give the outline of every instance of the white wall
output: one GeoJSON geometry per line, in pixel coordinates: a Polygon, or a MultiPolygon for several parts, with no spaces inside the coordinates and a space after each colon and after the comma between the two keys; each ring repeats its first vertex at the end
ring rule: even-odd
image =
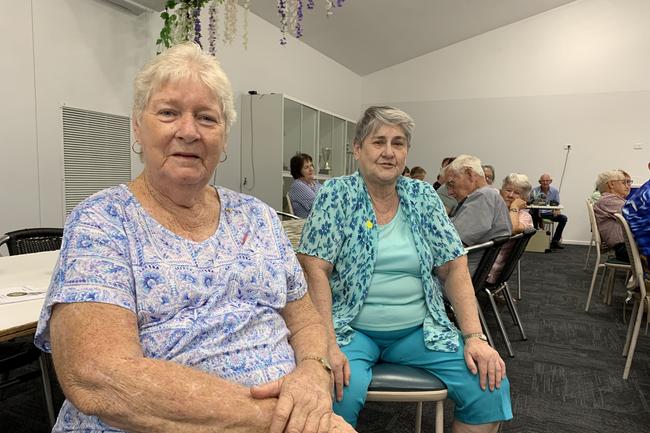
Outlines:
{"type": "Polygon", "coordinates": [[[611,168],[625,168],[638,183],[648,178],[646,165],[650,157],[650,58],[650,2],[643,0],[581,0],[490,32],[364,77],[362,99],[364,104],[391,103],[404,109],[414,117],[416,124],[413,147],[407,163],[427,167],[431,182],[443,157],[463,153],[477,154],[485,163],[495,164],[498,179],[512,171],[527,173],[535,184],[541,172],[548,171],[559,184],[566,153],[562,148],[568,143],[572,144],[562,189],[562,198],[569,220],[565,234],[566,241],[586,241],[590,238],[584,199],[591,193],[597,172],[611,168]],[[633,150],[635,143],[643,143],[642,150],[633,150]]]}
{"type": "MultiPolygon", "coordinates": [[[[62,139],[61,106],[65,105],[120,115],[131,115],[132,81],[137,70],[155,54],[155,42],[162,23],[157,14],[135,15],[104,0],[25,0],[3,3],[3,25],[0,30],[5,41],[11,41],[10,52],[0,60],[0,94],[6,102],[1,109],[3,138],[0,142],[0,200],[3,210],[0,214],[0,233],[30,226],[62,226],[64,217],[62,186],[62,139]]],[[[282,92],[324,109],[355,119],[361,100],[361,78],[357,75],[293,38],[284,48],[279,45],[279,30],[251,13],[249,17],[249,49],[245,51],[239,38],[230,47],[219,45],[219,57],[233,84],[238,109],[241,94],[253,89],[260,93],[282,92]]],[[[218,170],[217,183],[238,190],[240,179],[239,143],[240,127],[238,122],[231,132],[229,158],[218,170]]],[[[134,176],[138,175],[141,165],[134,155],[132,166],[134,176]]]]}
{"type": "Polygon", "coordinates": [[[144,41],[150,39],[147,25],[142,25],[144,17],[137,17],[125,10],[102,0],[34,0],[30,1],[4,2],[3,7],[3,40],[11,41],[0,69],[0,93],[3,97],[3,139],[0,143],[0,198],[3,210],[0,214],[0,232],[35,226],[61,226],[64,219],[62,185],[62,123],[61,106],[64,105],[121,115],[130,115],[131,81],[137,67],[148,55],[144,41]]]}
{"type": "MultiPolygon", "coordinates": [[[[246,94],[250,90],[256,90],[259,94],[270,93],[283,93],[316,107],[352,119],[357,119],[361,102],[361,77],[298,40],[290,37],[286,46],[279,45],[280,33],[277,27],[251,13],[249,17],[248,50],[244,49],[239,35],[231,45],[217,44],[217,56],[232,83],[237,111],[240,111],[242,94],[246,94]]],[[[229,141],[228,160],[217,168],[216,183],[235,190],[240,190],[240,140],[241,126],[238,121],[232,128],[229,141]]],[[[238,20],[239,34],[243,20],[243,9],[238,7],[239,16],[238,20]]],[[[161,24],[160,20],[155,20],[153,24],[156,33],[160,30],[161,24]]],[[[203,29],[207,29],[207,23],[204,19],[203,29]]]]}

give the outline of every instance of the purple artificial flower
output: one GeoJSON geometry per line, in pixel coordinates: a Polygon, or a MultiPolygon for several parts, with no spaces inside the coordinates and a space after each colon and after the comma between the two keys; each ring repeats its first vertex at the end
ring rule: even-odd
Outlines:
{"type": "Polygon", "coordinates": [[[200,7],[196,7],[193,11],[194,25],[195,34],[194,41],[195,42],[202,48],[201,39],[201,26],[200,15],[201,9],[200,7]]]}

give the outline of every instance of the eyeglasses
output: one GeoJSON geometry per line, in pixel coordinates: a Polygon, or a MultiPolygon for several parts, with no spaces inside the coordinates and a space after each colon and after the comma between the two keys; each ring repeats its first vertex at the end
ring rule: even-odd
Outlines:
{"type": "Polygon", "coordinates": [[[618,181],[623,182],[625,184],[629,186],[633,184],[633,181],[630,179],[617,179],[619,180],[615,180],[618,181]]]}

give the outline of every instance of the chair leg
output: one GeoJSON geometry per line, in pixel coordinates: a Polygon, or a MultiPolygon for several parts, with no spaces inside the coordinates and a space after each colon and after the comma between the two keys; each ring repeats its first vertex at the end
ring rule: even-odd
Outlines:
{"type": "Polygon", "coordinates": [[[435,429],[435,433],[445,433],[443,432],[444,426],[444,402],[445,401],[441,400],[436,402],[436,412],[435,429]]]}
{"type": "Polygon", "coordinates": [[[424,402],[421,401],[417,402],[415,422],[415,433],[420,433],[421,431],[421,427],[422,409],[423,403],[424,402]]]}
{"type": "Polygon", "coordinates": [[[594,269],[590,286],[588,294],[588,296],[585,308],[585,312],[588,312],[592,296],[596,278],[598,273],[599,268],[600,270],[600,265],[598,265],[594,267],[594,269]]]}
{"type": "Polygon", "coordinates": [[[623,379],[628,379],[632,361],[638,338],[640,327],[643,317],[643,306],[640,304],[634,321],[635,323],[628,351],[627,358],[623,375],[623,379]]]}
{"type": "Polygon", "coordinates": [[[585,265],[583,269],[587,270],[588,266],[590,255],[591,250],[593,246],[593,238],[592,241],[590,241],[589,247],[586,259],[585,265]]]}
{"type": "Polygon", "coordinates": [[[46,406],[50,428],[54,426],[56,420],[53,407],[53,401],[51,388],[51,384],[49,376],[47,359],[47,355],[43,352],[39,358],[39,364],[41,372],[41,377],[43,385],[43,389],[46,406]]]}
{"type": "Polygon", "coordinates": [[[518,286],[517,287],[518,291],[517,300],[521,300],[522,299],[521,292],[521,260],[518,260],[517,265],[517,282],[518,286]]]}
{"type": "Polygon", "coordinates": [[[622,354],[623,357],[627,355],[630,344],[632,334],[634,325],[634,320],[637,314],[637,311],[640,307],[640,303],[635,299],[633,306],[633,309],[631,313],[630,320],[626,334],[626,338],[622,354]]]}
{"type": "Polygon", "coordinates": [[[495,348],[494,342],[493,340],[486,321],[478,300],[477,298],[476,300],[477,309],[478,313],[480,322],[484,332],[488,338],[488,342],[491,347],[495,348]]]}
{"type": "Polygon", "coordinates": [[[500,330],[507,348],[508,353],[510,357],[514,357],[514,353],[504,325],[493,296],[489,289],[484,289],[487,294],[500,330]]]}
{"type": "Polygon", "coordinates": [[[515,304],[512,299],[508,284],[505,282],[503,289],[505,292],[505,298],[509,309],[515,323],[518,327],[522,336],[522,340],[526,341],[527,337],[523,328],[523,326],[515,304]]]}

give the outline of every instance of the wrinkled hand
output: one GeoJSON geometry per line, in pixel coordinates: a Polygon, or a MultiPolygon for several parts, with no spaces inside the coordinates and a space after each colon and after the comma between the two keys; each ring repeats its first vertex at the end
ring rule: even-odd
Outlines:
{"type": "Polygon", "coordinates": [[[321,365],[313,361],[303,361],[293,372],[278,380],[251,388],[251,397],[259,399],[278,397],[278,399],[272,419],[269,433],[326,433],[330,431],[330,416],[332,412],[331,383],[331,376],[325,371],[321,365]]]}
{"type": "Polygon", "coordinates": [[[464,351],[465,360],[468,367],[472,374],[479,374],[479,378],[481,389],[485,390],[488,384],[490,391],[500,388],[501,381],[506,375],[506,368],[504,362],[496,351],[486,342],[474,338],[466,340],[464,351]]]}
{"type": "Polygon", "coordinates": [[[341,401],[343,397],[343,392],[344,386],[348,386],[350,381],[350,366],[347,358],[343,353],[335,342],[330,342],[328,346],[328,357],[332,370],[334,378],[334,385],[335,397],[337,401],[341,401]]]}
{"type": "Polygon", "coordinates": [[[561,211],[559,210],[553,210],[552,212],[553,216],[559,216],[561,213],[561,211]]]}

